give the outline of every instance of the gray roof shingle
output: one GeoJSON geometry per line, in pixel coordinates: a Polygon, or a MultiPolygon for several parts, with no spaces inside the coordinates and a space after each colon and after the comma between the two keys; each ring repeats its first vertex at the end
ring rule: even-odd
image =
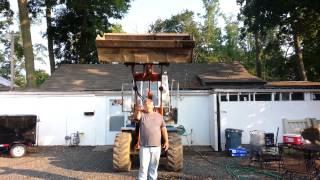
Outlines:
{"type": "MultiPolygon", "coordinates": [[[[93,91],[106,90],[104,91],[112,90],[116,91],[121,90],[122,83],[131,83],[132,81],[131,68],[121,64],[62,64],[40,88],[40,90],[47,91],[93,91]]],[[[255,76],[249,74],[243,66],[238,63],[227,64],[223,63],[215,63],[213,64],[172,64],[168,66],[165,66],[163,70],[166,71],[169,77],[169,83],[173,79],[180,84],[180,89],[193,89],[197,90],[206,89],[211,89],[216,86],[242,86],[263,85],[265,82],[255,76]]],[[[159,69],[156,65],[155,71],[159,71],[159,69]]]]}

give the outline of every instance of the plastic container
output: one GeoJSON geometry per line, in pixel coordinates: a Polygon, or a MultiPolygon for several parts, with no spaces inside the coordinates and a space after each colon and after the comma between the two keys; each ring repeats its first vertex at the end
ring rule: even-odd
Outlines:
{"type": "Polygon", "coordinates": [[[266,147],[270,147],[275,145],[274,142],[274,133],[265,133],[265,145],[266,147]]]}
{"type": "Polygon", "coordinates": [[[246,157],[247,155],[248,154],[237,153],[234,153],[230,154],[230,156],[235,157],[246,157]]]}
{"type": "Polygon", "coordinates": [[[251,157],[255,157],[259,156],[259,154],[262,149],[265,145],[265,133],[264,131],[256,130],[252,130],[254,131],[250,131],[250,155],[251,157]]]}
{"type": "Polygon", "coordinates": [[[243,157],[247,156],[247,150],[244,148],[230,148],[229,151],[229,155],[233,157],[243,157]]]}
{"type": "Polygon", "coordinates": [[[255,131],[250,131],[250,145],[253,146],[260,147],[265,145],[265,133],[264,131],[254,130],[255,131]]]}
{"type": "Polygon", "coordinates": [[[288,144],[300,145],[303,144],[302,140],[302,136],[298,134],[284,134],[283,137],[283,143],[288,144]]]}
{"type": "Polygon", "coordinates": [[[226,141],[225,148],[227,151],[231,148],[239,148],[241,146],[241,142],[242,134],[243,130],[238,129],[234,129],[229,128],[225,129],[225,135],[226,141]]]}

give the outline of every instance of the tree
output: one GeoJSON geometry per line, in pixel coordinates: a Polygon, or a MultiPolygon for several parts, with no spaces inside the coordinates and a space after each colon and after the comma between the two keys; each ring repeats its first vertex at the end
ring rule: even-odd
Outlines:
{"type": "Polygon", "coordinates": [[[232,17],[229,17],[225,19],[226,25],[224,29],[226,35],[223,36],[224,46],[224,51],[222,56],[224,56],[221,58],[226,59],[223,61],[232,61],[236,60],[239,61],[241,57],[242,50],[240,48],[240,43],[239,38],[240,34],[239,31],[239,27],[238,22],[234,21],[232,21],[232,17]]]}
{"type": "Polygon", "coordinates": [[[45,0],[46,13],[45,18],[46,16],[47,28],[47,32],[48,50],[50,66],[50,70],[52,74],[53,73],[55,69],[55,63],[54,54],[53,43],[52,20],[52,9],[55,3],[55,1],[51,0],[45,0]]]}
{"type": "Polygon", "coordinates": [[[223,50],[222,45],[221,47],[223,41],[222,39],[221,30],[217,25],[217,18],[221,15],[219,7],[219,0],[203,0],[204,7],[205,11],[205,15],[203,16],[204,20],[204,23],[201,29],[201,35],[203,44],[201,44],[201,51],[199,59],[200,62],[213,62],[222,61],[221,56],[223,50]]]}
{"type": "Polygon", "coordinates": [[[201,38],[199,25],[194,19],[194,12],[187,10],[184,11],[176,15],[173,15],[171,18],[163,20],[161,19],[157,19],[154,23],[150,25],[149,33],[157,33],[161,32],[170,33],[187,33],[194,37],[196,44],[195,50],[195,54],[194,58],[196,62],[198,58],[201,46],[202,43],[199,41],[203,40],[201,38]]]}
{"type": "Polygon", "coordinates": [[[243,38],[249,33],[253,34],[255,46],[255,62],[256,74],[258,77],[262,77],[262,73],[261,69],[262,69],[261,65],[262,47],[262,38],[263,40],[269,27],[261,29],[261,25],[256,21],[260,20],[259,16],[262,10],[257,7],[256,7],[259,2],[252,0],[238,0],[237,2],[242,6],[240,9],[240,13],[238,17],[238,19],[243,21],[244,23],[244,27],[242,28],[243,38]]]}
{"type": "Polygon", "coordinates": [[[7,33],[6,30],[11,23],[12,25],[12,20],[13,12],[10,8],[10,4],[9,1],[5,0],[0,0],[0,36],[1,34],[0,39],[3,42],[4,39],[7,39],[2,37],[7,33]]]}
{"type": "MultiPolygon", "coordinates": [[[[22,71],[24,71],[25,67],[24,59],[23,50],[20,33],[16,32],[15,34],[14,32],[14,41],[15,59],[14,68],[15,76],[14,74],[15,84],[23,88],[26,84],[25,76],[23,75],[22,71]]],[[[0,76],[9,79],[11,78],[11,73],[10,68],[11,70],[11,64],[10,59],[8,55],[11,54],[10,44],[9,40],[6,40],[4,45],[3,52],[0,51],[0,76]],[[1,56],[1,53],[5,54],[7,56],[1,56]]]]}
{"type": "Polygon", "coordinates": [[[13,11],[11,10],[10,9],[10,3],[6,0],[1,0],[0,3],[0,40],[1,44],[3,44],[5,48],[2,51],[0,48],[0,76],[2,76],[7,77],[5,76],[10,74],[6,71],[6,67],[8,67],[5,56],[10,53],[7,47],[9,47],[10,43],[9,38],[5,37],[9,35],[7,30],[9,26],[12,22],[13,11]]]}
{"type": "Polygon", "coordinates": [[[28,14],[27,1],[28,0],[18,0],[19,14],[20,23],[22,40],[23,44],[23,52],[25,59],[26,78],[27,80],[27,87],[32,88],[36,86],[34,74],[34,56],[33,52],[31,36],[30,29],[30,22],[28,14]]]}
{"type": "Polygon", "coordinates": [[[304,38],[307,34],[312,33],[318,32],[317,25],[319,22],[319,4],[317,1],[299,0],[263,0],[259,1],[249,0],[238,0],[238,2],[241,6],[241,13],[245,18],[244,23],[247,28],[248,32],[258,32],[263,35],[269,29],[275,28],[278,29],[278,37],[284,40],[284,41],[288,41],[290,46],[294,47],[296,59],[298,79],[301,80],[307,80],[306,71],[304,66],[303,57],[303,44],[304,38]]]}
{"type": "Polygon", "coordinates": [[[51,74],[52,73],[53,73],[55,69],[55,65],[54,50],[53,44],[54,46],[53,37],[52,22],[53,20],[52,11],[59,1],[55,0],[29,0],[28,3],[28,8],[29,12],[31,15],[31,20],[35,22],[41,22],[43,17],[46,19],[47,30],[46,31],[45,36],[47,36],[47,49],[49,57],[50,67],[51,74]]]}
{"type": "Polygon", "coordinates": [[[64,0],[66,1],[61,1],[60,8],[56,10],[56,16],[53,21],[52,32],[53,39],[56,46],[55,50],[54,50],[56,57],[62,59],[66,63],[98,63],[98,59],[96,50],[95,41],[98,34],[111,31],[111,24],[109,21],[110,18],[118,19],[123,17],[124,13],[126,13],[129,7],[129,0],[111,0],[107,1],[91,0],[79,2],[78,0],[64,0]]]}
{"type": "Polygon", "coordinates": [[[117,24],[112,24],[111,27],[111,32],[114,33],[124,33],[124,32],[123,28],[121,24],[119,24],[115,23],[117,24]]]}
{"type": "Polygon", "coordinates": [[[36,72],[35,70],[36,83],[38,87],[45,82],[46,78],[47,80],[49,76],[45,71],[41,70],[37,70],[36,72]]]}

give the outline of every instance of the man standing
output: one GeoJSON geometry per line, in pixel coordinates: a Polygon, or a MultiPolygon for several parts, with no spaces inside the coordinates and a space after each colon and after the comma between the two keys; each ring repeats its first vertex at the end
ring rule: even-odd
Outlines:
{"type": "Polygon", "coordinates": [[[140,149],[139,153],[140,161],[140,166],[138,180],[157,179],[157,170],[161,153],[161,135],[163,136],[164,142],[163,147],[166,152],[169,147],[168,135],[165,123],[162,115],[158,113],[153,111],[154,107],[152,99],[145,99],[144,104],[144,112],[136,111],[135,114],[136,119],[140,122],[140,149]]]}

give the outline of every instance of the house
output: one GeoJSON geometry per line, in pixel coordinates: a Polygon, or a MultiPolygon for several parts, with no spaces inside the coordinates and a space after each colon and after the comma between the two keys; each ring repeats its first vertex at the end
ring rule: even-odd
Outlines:
{"type": "MultiPolygon", "coordinates": [[[[266,82],[248,73],[242,65],[238,63],[227,64],[223,63],[215,63],[213,64],[172,64],[164,68],[168,75],[170,84],[172,84],[172,105],[178,108],[178,124],[183,125],[188,135],[183,136],[183,143],[195,145],[210,145],[216,150],[224,149],[225,140],[224,133],[225,128],[234,128],[244,130],[242,139],[243,143],[248,144],[250,138],[249,131],[254,130],[262,130],[275,133],[278,126],[280,130],[278,137],[282,136],[282,119],[320,118],[320,83],[314,82],[266,82]]],[[[129,112],[123,112],[121,104],[123,83],[132,84],[132,78],[130,68],[120,64],[101,64],[97,65],[89,64],[85,65],[77,64],[71,65],[63,64],[56,71],[40,88],[32,91],[18,91],[10,92],[6,91],[0,92],[0,114],[35,114],[39,117],[38,130],[38,145],[65,145],[69,143],[65,138],[73,133],[80,132],[81,145],[108,145],[113,144],[115,136],[123,125],[129,123],[128,118],[129,112]]],[[[126,98],[131,96],[130,89],[125,89],[124,94],[126,98]]],[[[279,142],[283,141],[279,138],[279,142]]]]}
{"type": "Polygon", "coordinates": [[[10,83],[11,85],[10,81],[0,76],[0,91],[6,91],[10,89],[10,83]]]}

